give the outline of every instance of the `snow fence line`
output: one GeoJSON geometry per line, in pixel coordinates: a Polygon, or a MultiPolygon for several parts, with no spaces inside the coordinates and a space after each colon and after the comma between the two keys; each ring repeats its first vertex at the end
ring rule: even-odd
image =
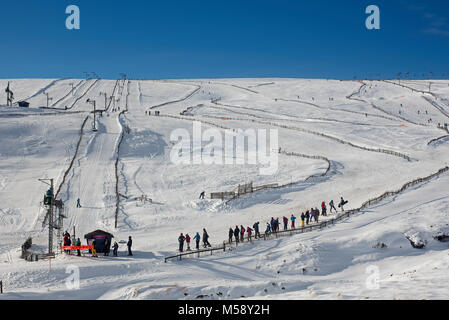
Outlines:
{"type": "Polygon", "coordinates": [[[449,135],[446,135],[430,140],[427,145],[430,145],[440,140],[447,138],[449,138],[449,135]]]}
{"type": "MultiPolygon", "coordinates": [[[[377,197],[365,201],[359,208],[350,210],[342,213],[335,218],[323,221],[322,222],[296,229],[283,230],[266,234],[258,238],[250,239],[246,236],[247,242],[259,240],[268,240],[282,236],[291,235],[301,233],[310,232],[314,230],[322,229],[330,225],[333,225],[337,222],[350,217],[350,216],[355,214],[374,204],[378,203],[389,197],[399,194],[411,187],[428,181],[448,171],[449,171],[449,167],[447,166],[430,175],[423,178],[418,178],[405,184],[399,189],[395,191],[388,191],[377,197]]],[[[187,252],[165,257],[165,264],[168,260],[177,258],[178,260],[182,260],[182,257],[193,255],[197,255],[198,259],[202,253],[209,253],[212,255],[214,251],[226,251],[226,247],[233,248],[230,244],[226,245],[226,239],[221,246],[213,248],[187,252]]]]}
{"type": "MultiPolygon", "coordinates": [[[[390,81],[386,80],[383,80],[383,83],[384,82],[398,86],[412,91],[413,92],[418,92],[424,94],[429,94],[435,98],[437,99],[438,97],[437,95],[431,92],[427,92],[422,90],[412,88],[412,87],[407,86],[390,81]]],[[[427,97],[423,96],[424,99],[433,106],[437,109],[445,116],[449,118],[449,116],[446,112],[445,110],[444,110],[438,105],[427,97]]]]}
{"type": "Polygon", "coordinates": [[[118,119],[121,129],[121,133],[117,147],[117,155],[115,163],[115,174],[116,184],[115,188],[116,196],[116,200],[115,221],[115,228],[117,228],[118,222],[118,216],[120,209],[120,199],[121,195],[119,192],[119,171],[118,167],[120,159],[120,150],[122,143],[124,139],[124,129],[122,124],[120,121],[120,117],[122,117],[127,111],[128,113],[128,98],[130,94],[130,90],[129,89],[130,85],[130,81],[128,79],[127,86],[127,92],[125,108],[126,109],[121,112],[120,113],[118,119]]]}
{"type": "Polygon", "coordinates": [[[73,104],[69,107],[66,109],[68,110],[72,109],[76,104],[79,101],[93,88],[93,86],[97,84],[101,79],[99,78],[97,79],[96,79],[82,95],[75,100],[73,104]]]}
{"type": "Polygon", "coordinates": [[[74,90],[70,89],[70,90],[67,94],[62,97],[52,104],[52,107],[54,107],[58,104],[63,100],[67,98],[70,94],[82,84],[84,80],[80,80],[77,85],[72,89],[74,90]]]}
{"type": "MultiPolygon", "coordinates": [[[[113,87],[112,97],[115,98],[115,92],[120,80],[121,79],[118,79],[115,84],[114,89],[113,87]]],[[[104,110],[107,111],[108,111],[111,105],[112,101],[112,99],[110,99],[109,103],[106,109],[104,110]]]]}
{"type": "MultiPolygon", "coordinates": [[[[303,154],[295,153],[293,152],[281,151],[281,155],[282,154],[299,157],[304,158],[322,160],[327,162],[327,167],[324,173],[311,175],[302,181],[297,181],[288,183],[283,185],[275,184],[262,186],[261,188],[250,193],[255,193],[260,191],[272,189],[279,189],[288,187],[299,183],[303,183],[308,181],[314,178],[320,178],[326,176],[329,172],[331,168],[331,163],[329,159],[325,157],[321,156],[314,156],[303,154]]],[[[227,200],[225,204],[227,205],[231,202],[248,193],[242,194],[237,194],[233,197],[231,199],[227,200]]]]}
{"type": "Polygon", "coordinates": [[[77,143],[74,156],[73,157],[67,170],[65,171],[62,182],[61,183],[59,186],[55,196],[56,199],[58,197],[63,185],[66,181],[66,179],[68,175],[72,168],[78,154],[80,145],[81,144],[84,133],[84,129],[88,119],[90,118],[87,115],[83,122],[80,130],[78,143],[77,143]]]}
{"type": "Polygon", "coordinates": [[[180,99],[172,101],[170,101],[157,105],[151,107],[148,109],[152,110],[156,108],[162,107],[167,105],[176,103],[184,101],[188,99],[198,92],[201,88],[201,86],[197,85],[193,85],[197,87],[197,88],[186,96],[180,99]]]}
{"type": "MultiPolygon", "coordinates": [[[[297,131],[319,136],[332,140],[344,145],[348,145],[352,147],[366,151],[380,153],[388,154],[394,156],[402,158],[410,162],[412,159],[407,155],[394,151],[386,149],[379,148],[375,149],[376,148],[370,148],[354,144],[351,142],[343,140],[339,138],[318,132],[306,129],[296,127],[292,127],[285,125],[280,124],[267,121],[268,122],[253,119],[249,119],[231,118],[229,117],[226,119],[234,121],[245,121],[259,123],[266,125],[269,125],[285,129],[297,131]]],[[[220,117],[207,116],[211,118],[221,119],[220,117]]]]}
{"type": "MultiPolygon", "coordinates": [[[[283,188],[303,182],[306,182],[314,178],[326,176],[330,170],[331,166],[331,162],[328,158],[321,156],[314,156],[290,152],[283,151],[280,153],[288,155],[311,159],[316,159],[326,161],[328,165],[325,173],[312,175],[307,178],[303,181],[299,181],[293,182],[287,184],[274,186],[268,185],[262,186],[262,188],[251,193],[269,189],[278,189],[283,188]]],[[[158,117],[162,117],[192,121],[184,115],[184,117],[171,115],[158,115],[158,117]]],[[[211,122],[205,121],[201,118],[201,122],[212,126],[227,130],[231,130],[231,128],[225,127],[211,122]]],[[[244,194],[237,194],[237,195],[228,200],[224,203],[227,204],[243,195],[244,194]]]]}

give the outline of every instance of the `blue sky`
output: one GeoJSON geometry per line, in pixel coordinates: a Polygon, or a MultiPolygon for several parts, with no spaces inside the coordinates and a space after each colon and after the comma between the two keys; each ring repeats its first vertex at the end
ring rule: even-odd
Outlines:
{"type": "Polygon", "coordinates": [[[3,1],[0,23],[3,36],[0,45],[0,78],[28,78],[84,77],[83,71],[95,72],[103,78],[114,79],[122,72],[139,79],[246,77],[303,77],[349,79],[373,76],[395,77],[399,71],[422,75],[431,71],[449,77],[449,1],[357,0],[272,1],[230,0],[193,0],[189,1],[159,0],[108,0],[44,0],[3,1]],[[81,30],[66,30],[66,7],[72,4],[79,6],[81,14],[81,30]],[[381,30],[367,30],[365,8],[373,4],[380,8],[381,30]]]}

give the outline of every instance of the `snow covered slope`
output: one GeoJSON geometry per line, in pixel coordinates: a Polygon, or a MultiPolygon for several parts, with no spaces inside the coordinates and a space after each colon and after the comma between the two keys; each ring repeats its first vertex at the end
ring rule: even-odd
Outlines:
{"type": "Polygon", "coordinates": [[[439,233],[448,233],[447,174],[410,189],[332,227],[302,235],[256,242],[216,256],[164,263],[163,257],[177,252],[177,238],[181,232],[193,235],[206,227],[215,246],[227,239],[227,229],[236,225],[252,226],[258,220],[263,227],[271,217],[298,216],[306,210],[342,196],[350,201],[347,208],[357,208],[364,202],[417,178],[427,176],[448,165],[449,145],[446,138],[430,144],[432,140],[448,134],[441,126],[449,121],[448,85],[438,81],[433,95],[421,91],[429,84],[424,81],[408,81],[404,87],[385,81],[347,81],[300,79],[225,79],[142,81],[135,80],[59,79],[53,80],[11,80],[11,89],[30,103],[30,109],[0,106],[0,272],[7,294],[0,298],[48,299],[69,297],[84,299],[193,299],[200,295],[209,298],[323,299],[398,298],[447,298],[448,245],[432,239],[439,233]],[[261,164],[175,164],[171,159],[175,141],[171,141],[173,131],[183,129],[192,134],[194,121],[202,123],[203,134],[207,129],[235,132],[239,130],[278,129],[280,152],[270,149],[279,157],[278,169],[273,175],[260,175],[261,164]],[[50,272],[46,261],[29,263],[19,259],[21,244],[31,235],[36,249],[45,249],[48,230],[41,225],[45,214],[41,201],[46,188],[38,178],[53,178],[66,207],[65,229],[76,227],[77,237],[98,229],[111,232],[117,241],[133,236],[135,257],[127,258],[122,245],[119,258],[101,257],[97,260],[57,255],[50,272]],[[210,193],[236,190],[237,186],[249,182],[257,186],[276,183],[285,187],[264,190],[243,196],[228,203],[209,198],[210,193]],[[69,264],[80,267],[81,288],[74,292],[65,288],[66,268],[69,264]],[[92,106],[86,99],[96,100],[97,110],[108,109],[96,117],[97,132],[92,131],[93,121],[92,106]],[[422,250],[412,248],[406,236],[427,240],[428,245],[422,250]],[[368,284],[374,273],[380,281],[379,290],[368,284]],[[51,95],[50,109],[45,109],[47,98],[43,91],[51,95]],[[136,200],[143,195],[150,197],[153,203],[136,200]],[[206,191],[206,200],[197,199],[201,191],[206,191]],[[383,249],[372,247],[381,242],[388,246],[383,249]],[[79,197],[83,208],[77,209],[75,205],[79,197]]]}

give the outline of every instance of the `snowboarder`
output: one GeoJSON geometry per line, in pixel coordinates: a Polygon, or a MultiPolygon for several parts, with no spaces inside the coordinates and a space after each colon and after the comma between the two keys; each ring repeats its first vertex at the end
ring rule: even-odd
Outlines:
{"type": "Polygon", "coordinates": [[[294,229],[295,229],[295,222],[296,218],[292,213],[290,220],[291,218],[291,228],[294,229]]]}
{"type": "Polygon", "coordinates": [[[191,251],[190,244],[191,239],[189,235],[187,233],[185,237],[187,246],[187,251],[191,251]]]}
{"type": "Polygon", "coordinates": [[[205,197],[205,191],[203,191],[200,195],[199,199],[203,199],[204,201],[205,197]]]}
{"type": "Polygon", "coordinates": [[[78,208],[82,208],[81,204],[80,203],[80,199],[78,198],[76,203],[76,207],[78,208]]]}
{"type": "Polygon", "coordinates": [[[288,226],[288,218],[284,216],[283,218],[284,230],[287,230],[288,226]]]}
{"type": "Polygon", "coordinates": [[[240,236],[241,242],[244,242],[245,226],[244,228],[243,225],[241,225],[240,230],[240,236]]]}
{"type": "Polygon", "coordinates": [[[127,245],[128,251],[128,256],[133,256],[131,248],[132,248],[132,239],[130,235],[129,238],[127,245]]]}
{"type": "Polygon", "coordinates": [[[196,242],[196,249],[199,250],[199,245],[201,238],[200,234],[197,232],[195,236],[194,237],[194,238],[196,242]]]}
{"type": "Polygon", "coordinates": [[[249,242],[251,242],[252,238],[252,233],[253,229],[252,229],[248,226],[246,230],[248,237],[249,242]]]}
{"type": "Polygon", "coordinates": [[[233,231],[232,227],[230,227],[228,235],[229,235],[229,244],[232,244],[232,240],[234,233],[234,229],[233,231]]]}
{"type": "Polygon", "coordinates": [[[329,203],[330,209],[330,213],[332,213],[332,209],[334,209],[337,214],[337,210],[334,205],[334,201],[332,199],[329,203]]]}
{"type": "Polygon", "coordinates": [[[344,211],[344,207],[342,207],[348,203],[348,201],[345,201],[342,196],[341,198],[341,202],[340,200],[339,208],[343,209],[342,210],[343,213],[344,211]]]}
{"type": "Polygon", "coordinates": [[[113,256],[117,257],[118,255],[118,247],[119,247],[117,243],[118,242],[115,242],[113,248],[113,256]]]}
{"type": "Polygon", "coordinates": [[[259,222],[255,222],[257,223],[254,223],[253,228],[254,228],[255,236],[256,239],[261,237],[260,235],[259,226],[259,222]]]}
{"type": "Polygon", "coordinates": [[[302,212],[301,217],[301,227],[305,227],[305,220],[306,216],[305,216],[304,212],[302,212]]]}
{"type": "Polygon", "coordinates": [[[240,230],[238,226],[236,226],[234,230],[234,235],[236,242],[237,245],[239,242],[239,238],[240,230]]]}
{"type": "Polygon", "coordinates": [[[209,236],[205,228],[203,228],[203,243],[205,248],[210,247],[211,247],[211,246],[208,240],[209,236]]]}
{"type": "Polygon", "coordinates": [[[182,252],[183,252],[184,241],[187,239],[183,236],[183,234],[182,232],[178,238],[179,246],[179,251],[182,252]]]}

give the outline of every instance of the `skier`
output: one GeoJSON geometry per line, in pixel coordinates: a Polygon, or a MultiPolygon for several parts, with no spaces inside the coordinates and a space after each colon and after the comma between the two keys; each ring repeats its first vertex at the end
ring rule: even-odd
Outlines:
{"type": "Polygon", "coordinates": [[[82,208],[81,204],[80,203],[80,199],[78,198],[76,203],[76,207],[78,208],[82,208]]]}
{"type": "Polygon", "coordinates": [[[183,252],[184,241],[187,239],[183,236],[183,234],[182,232],[178,238],[179,246],[179,251],[182,252],[183,252]]]}
{"type": "Polygon", "coordinates": [[[275,230],[275,221],[273,217],[272,216],[270,223],[270,230],[276,231],[275,230]]]}
{"type": "MultiPolygon", "coordinates": [[[[76,247],[80,247],[81,245],[81,243],[80,238],[78,238],[75,244],[76,247]]],[[[77,256],[81,256],[81,254],[80,249],[77,249],[77,256]]]]}
{"type": "Polygon", "coordinates": [[[291,228],[294,229],[295,229],[295,222],[296,218],[292,213],[291,218],[291,228]]]}
{"type": "Polygon", "coordinates": [[[288,218],[284,216],[283,218],[284,230],[287,230],[288,226],[288,218]]]}
{"type": "Polygon", "coordinates": [[[233,227],[230,227],[228,235],[229,235],[229,244],[232,244],[232,238],[234,234],[234,232],[232,228],[233,227]]]}
{"type": "Polygon", "coordinates": [[[340,200],[339,208],[343,209],[342,210],[343,213],[344,211],[344,207],[342,207],[348,203],[348,201],[345,201],[342,196],[341,198],[341,202],[340,200]]]}
{"type": "Polygon", "coordinates": [[[96,241],[95,239],[92,243],[92,257],[95,257],[99,258],[98,257],[96,250],[96,241]]]}
{"type": "Polygon", "coordinates": [[[315,220],[317,224],[319,221],[319,211],[317,207],[316,207],[314,211],[315,211],[315,220]]]}
{"type": "Polygon", "coordinates": [[[304,212],[302,212],[301,217],[301,227],[305,227],[305,220],[306,216],[305,216],[304,212]]]}
{"type": "Polygon", "coordinates": [[[209,236],[205,228],[203,228],[203,243],[205,248],[207,247],[211,247],[211,246],[208,240],[209,236]]]}
{"type": "Polygon", "coordinates": [[[195,236],[194,237],[194,238],[196,242],[196,249],[199,250],[199,245],[201,238],[200,234],[197,232],[195,236]]]}
{"type": "Polygon", "coordinates": [[[205,191],[203,191],[200,195],[199,199],[203,199],[204,201],[205,197],[205,191]]]}
{"type": "Polygon", "coordinates": [[[310,215],[309,210],[307,210],[305,215],[306,221],[307,226],[309,223],[310,215]]]}
{"type": "Polygon", "coordinates": [[[334,201],[332,199],[329,204],[330,208],[330,213],[332,213],[332,209],[334,209],[337,214],[337,210],[334,205],[334,201]]]}
{"type": "Polygon", "coordinates": [[[260,237],[259,226],[259,222],[256,222],[253,226],[255,233],[255,237],[257,240],[258,236],[260,239],[261,235],[260,237]]]}
{"type": "Polygon", "coordinates": [[[191,239],[189,235],[187,233],[185,237],[187,246],[187,251],[191,251],[190,244],[191,239]]]}
{"type": "Polygon", "coordinates": [[[128,256],[133,256],[131,248],[132,248],[132,239],[130,235],[129,238],[127,245],[128,249],[128,256]]]}
{"type": "Polygon", "coordinates": [[[279,218],[277,218],[275,222],[276,230],[277,231],[279,231],[280,225],[279,218]]]}
{"type": "Polygon", "coordinates": [[[327,215],[327,209],[325,201],[323,201],[321,205],[322,211],[322,215],[325,216],[327,215]]]}
{"type": "Polygon", "coordinates": [[[118,247],[119,247],[117,243],[118,242],[115,242],[113,248],[113,256],[117,257],[118,255],[118,247]]]}
{"type": "Polygon", "coordinates": [[[243,225],[241,225],[240,230],[240,236],[241,242],[244,242],[245,226],[244,228],[243,225]]]}
{"type": "Polygon", "coordinates": [[[240,230],[238,226],[236,226],[234,230],[234,235],[236,242],[237,245],[239,242],[239,238],[240,230]]]}
{"type": "Polygon", "coordinates": [[[252,234],[253,229],[252,229],[248,226],[246,231],[247,233],[249,242],[251,242],[252,234]]]}

